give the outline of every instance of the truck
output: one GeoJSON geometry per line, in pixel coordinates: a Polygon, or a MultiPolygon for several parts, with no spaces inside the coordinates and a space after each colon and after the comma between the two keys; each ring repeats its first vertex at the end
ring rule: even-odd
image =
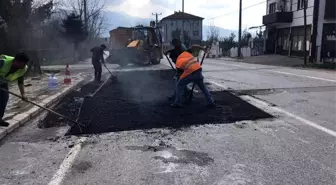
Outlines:
{"type": "Polygon", "coordinates": [[[106,62],[110,63],[117,64],[122,67],[124,67],[131,63],[141,65],[154,65],[159,64],[163,57],[162,48],[162,39],[160,31],[160,28],[152,26],[137,26],[135,27],[119,27],[115,29],[110,32],[110,41],[109,46],[110,54],[106,61],[106,62]]]}

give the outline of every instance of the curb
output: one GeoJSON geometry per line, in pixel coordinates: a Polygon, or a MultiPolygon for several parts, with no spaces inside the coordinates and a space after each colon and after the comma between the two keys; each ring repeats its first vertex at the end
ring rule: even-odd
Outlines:
{"type": "MultiPolygon", "coordinates": [[[[43,111],[43,109],[35,106],[32,107],[32,108],[25,112],[19,114],[15,116],[10,120],[6,121],[10,124],[8,127],[1,127],[0,130],[0,140],[14,131],[18,128],[23,125],[28,121],[32,119],[38,114],[43,111]]],[[[61,91],[52,96],[49,97],[41,102],[40,105],[47,107],[58,101],[71,91],[77,88],[83,84],[85,80],[85,76],[73,85],[69,87],[67,87],[61,91]]]]}

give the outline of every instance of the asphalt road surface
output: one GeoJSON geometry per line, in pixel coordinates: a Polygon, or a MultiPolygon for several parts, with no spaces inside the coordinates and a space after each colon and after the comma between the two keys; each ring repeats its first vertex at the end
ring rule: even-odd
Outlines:
{"type": "MultiPolygon", "coordinates": [[[[149,184],[160,185],[224,185],[228,184],[239,185],[250,184],[263,185],[278,184],[333,185],[336,181],[336,128],[335,124],[336,116],[336,77],[335,72],[316,70],[307,70],[230,62],[231,61],[206,59],[203,70],[211,91],[227,90],[237,95],[243,100],[275,117],[253,121],[248,120],[227,124],[209,124],[187,127],[180,129],[157,128],[146,130],[133,130],[118,132],[105,133],[97,135],[63,136],[70,127],[56,127],[40,129],[35,126],[43,119],[43,115],[22,127],[1,142],[0,155],[0,184],[83,185],[87,184],[126,185],[145,185],[149,184]]],[[[162,65],[145,67],[129,67],[125,69],[113,69],[120,71],[169,69],[168,64],[164,61],[162,65]]]]}

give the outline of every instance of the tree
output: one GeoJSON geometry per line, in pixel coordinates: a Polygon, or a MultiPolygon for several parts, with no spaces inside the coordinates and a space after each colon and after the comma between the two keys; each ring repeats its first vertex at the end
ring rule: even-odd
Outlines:
{"type": "MultiPolygon", "coordinates": [[[[88,35],[88,34],[85,29],[84,24],[80,16],[74,12],[69,15],[63,20],[62,21],[62,26],[64,29],[63,34],[66,39],[72,43],[74,48],[75,52],[77,52],[78,47],[81,42],[85,41],[88,35]]],[[[74,60],[76,61],[77,60],[76,53],[74,56],[74,60]]]]}
{"type": "Polygon", "coordinates": [[[244,46],[248,46],[248,43],[249,41],[252,37],[251,33],[248,32],[246,28],[243,32],[240,45],[243,47],[244,46]]]}
{"type": "Polygon", "coordinates": [[[256,38],[260,38],[258,39],[262,38],[263,34],[264,33],[260,30],[261,31],[256,31],[256,38]]]}
{"type": "Polygon", "coordinates": [[[230,50],[231,48],[236,47],[237,47],[237,42],[235,41],[236,35],[233,33],[231,33],[229,37],[226,37],[220,38],[219,45],[219,47],[223,49],[224,52],[226,52],[230,50]]]}
{"type": "Polygon", "coordinates": [[[74,13],[72,13],[66,17],[62,22],[62,26],[64,29],[64,36],[69,40],[77,47],[79,43],[84,41],[87,37],[87,33],[84,27],[84,24],[80,16],[79,16],[74,13]]]}
{"type": "Polygon", "coordinates": [[[207,38],[208,44],[210,45],[214,44],[212,43],[215,42],[219,41],[219,30],[216,26],[210,25],[212,26],[209,26],[207,38]]]}
{"type": "Polygon", "coordinates": [[[31,60],[29,64],[28,73],[33,69],[33,73],[41,74],[41,70],[39,60],[39,49],[37,44],[39,40],[42,36],[41,25],[45,23],[49,19],[52,12],[53,5],[53,1],[51,0],[46,3],[44,0],[42,4],[35,4],[36,0],[0,0],[0,15],[1,19],[0,28],[0,42],[2,43],[0,49],[0,53],[5,53],[9,55],[15,55],[19,51],[23,51],[27,53],[31,60]]]}
{"type": "MultiPolygon", "coordinates": [[[[105,25],[106,21],[103,11],[103,10],[105,6],[106,5],[105,0],[86,0],[86,18],[84,12],[85,12],[83,0],[63,0],[62,2],[62,6],[71,8],[71,12],[72,12],[81,17],[83,21],[87,20],[87,29],[88,37],[91,38],[95,38],[100,36],[102,32],[106,29],[105,25]]],[[[68,15],[68,9],[63,9],[59,11],[62,11],[64,15],[68,15]]]]}

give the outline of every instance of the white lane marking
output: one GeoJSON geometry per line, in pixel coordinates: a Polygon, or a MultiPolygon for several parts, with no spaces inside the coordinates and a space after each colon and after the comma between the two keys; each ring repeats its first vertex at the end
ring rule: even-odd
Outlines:
{"type": "Polygon", "coordinates": [[[77,140],[77,144],[71,149],[63,161],[58,170],[54,175],[52,179],[48,184],[49,185],[61,185],[66,175],[66,174],[72,166],[75,160],[82,148],[82,144],[88,139],[86,138],[81,138],[77,140]]]}
{"type": "Polygon", "coordinates": [[[271,109],[276,112],[284,114],[297,120],[305,124],[317,129],[326,133],[332,136],[336,137],[336,132],[334,131],[317,124],[313,122],[298,116],[286,111],[285,110],[278,107],[273,107],[268,104],[267,103],[257,99],[250,96],[243,96],[240,98],[242,98],[247,101],[256,103],[263,104],[271,109]]]}
{"type": "MultiPolygon", "coordinates": [[[[248,101],[253,104],[259,108],[261,108],[261,107],[257,105],[261,105],[266,107],[269,109],[270,109],[275,112],[284,114],[297,120],[303,123],[312,127],[328,134],[332,136],[336,137],[336,132],[327,128],[317,124],[308,120],[293,114],[282,109],[281,108],[272,106],[265,102],[252,97],[247,95],[244,96],[242,96],[240,97],[247,101],[248,101]]],[[[213,83],[213,84],[223,88],[226,89],[226,87],[225,86],[212,81],[209,82],[213,83]]]]}
{"type": "Polygon", "coordinates": [[[229,89],[227,87],[223,85],[213,81],[208,81],[211,83],[225,89],[229,89]]]}
{"type": "Polygon", "coordinates": [[[209,61],[204,64],[208,64],[206,63],[216,64],[223,65],[237,67],[242,68],[257,69],[256,67],[243,66],[235,64],[220,63],[218,63],[209,61]]]}
{"type": "MultiPolygon", "coordinates": [[[[318,80],[326,81],[331,82],[336,82],[336,80],[324,78],[317,77],[304,75],[297,74],[286,72],[279,71],[273,70],[267,70],[263,69],[259,71],[261,71],[270,72],[275,73],[288,75],[300,77],[313,79],[318,80]]],[[[255,67],[243,66],[232,64],[219,63],[211,62],[207,62],[209,63],[223,65],[229,66],[233,66],[242,68],[255,69],[259,69],[255,67]]]]}
{"type": "Polygon", "coordinates": [[[336,80],[324,78],[317,77],[311,76],[302,75],[291,73],[279,71],[271,70],[263,70],[266,71],[276,73],[288,75],[301,77],[308,78],[312,79],[325,81],[332,82],[336,82],[336,80]]]}

